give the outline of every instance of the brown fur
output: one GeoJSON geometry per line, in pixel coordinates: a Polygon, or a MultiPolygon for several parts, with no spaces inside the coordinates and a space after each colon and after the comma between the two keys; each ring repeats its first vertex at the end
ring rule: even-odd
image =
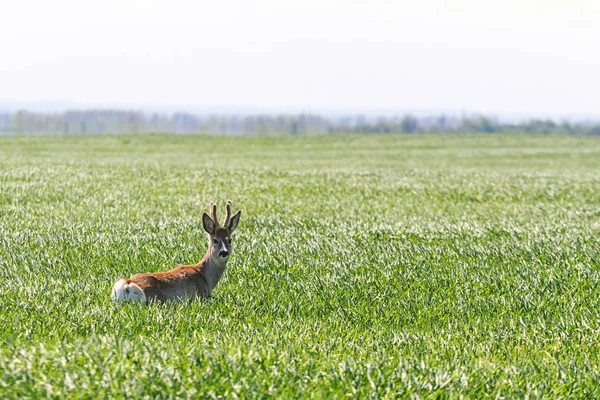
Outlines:
{"type": "Polygon", "coordinates": [[[169,299],[184,298],[190,298],[195,296],[206,297],[210,296],[207,283],[202,273],[203,266],[200,264],[179,266],[169,271],[152,273],[141,273],[131,276],[129,281],[138,285],[144,292],[148,301],[154,300],[165,301],[169,299]]]}
{"type": "MultiPolygon", "coordinates": [[[[149,273],[139,273],[132,276],[128,279],[124,279],[126,283],[133,283],[139,286],[144,292],[148,301],[164,301],[172,299],[181,299],[197,297],[211,297],[213,289],[219,281],[226,267],[228,258],[221,258],[218,253],[224,249],[230,253],[231,247],[231,234],[237,227],[241,211],[238,211],[234,217],[230,217],[230,205],[228,204],[228,216],[223,227],[219,226],[217,221],[203,213],[203,225],[209,237],[209,247],[205,255],[198,264],[179,266],[169,271],[149,273]],[[214,226],[210,224],[214,221],[214,226]]],[[[216,205],[211,203],[210,212],[216,219],[216,205]]]]}

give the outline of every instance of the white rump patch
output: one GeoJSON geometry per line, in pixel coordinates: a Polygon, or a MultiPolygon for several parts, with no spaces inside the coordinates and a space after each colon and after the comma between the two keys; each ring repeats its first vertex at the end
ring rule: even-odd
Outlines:
{"type": "Polygon", "coordinates": [[[146,302],[146,297],[144,292],[139,286],[134,283],[126,283],[124,279],[120,279],[114,284],[112,294],[112,300],[115,301],[125,300],[126,301],[133,301],[146,302]]]}

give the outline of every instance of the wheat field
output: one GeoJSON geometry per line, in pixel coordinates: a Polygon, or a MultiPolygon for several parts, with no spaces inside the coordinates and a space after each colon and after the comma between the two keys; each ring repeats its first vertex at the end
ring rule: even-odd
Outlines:
{"type": "Polygon", "coordinates": [[[600,388],[600,137],[536,135],[354,135],[233,137],[192,135],[0,136],[0,398],[396,398],[599,397],[600,388]],[[212,200],[222,208],[228,199],[243,212],[226,273],[209,300],[149,305],[110,302],[113,281],[138,272],[165,270],[200,260],[208,246],[200,218],[212,200]]]}

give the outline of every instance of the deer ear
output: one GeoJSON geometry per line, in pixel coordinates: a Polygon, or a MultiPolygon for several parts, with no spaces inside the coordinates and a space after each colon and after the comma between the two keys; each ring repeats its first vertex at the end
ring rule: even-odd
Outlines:
{"type": "Polygon", "coordinates": [[[205,213],[203,213],[202,217],[203,227],[205,231],[209,234],[213,234],[216,228],[214,221],[205,213]]]}
{"type": "Polygon", "coordinates": [[[227,228],[229,229],[230,233],[233,233],[236,229],[238,225],[241,214],[241,210],[240,210],[230,219],[229,224],[227,228]]]}

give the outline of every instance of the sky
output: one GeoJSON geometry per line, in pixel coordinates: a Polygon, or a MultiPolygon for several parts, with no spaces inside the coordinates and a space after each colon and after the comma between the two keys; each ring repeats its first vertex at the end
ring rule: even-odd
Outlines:
{"type": "Polygon", "coordinates": [[[100,1],[38,0],[3,0],[0,9],[0,101],[20,103],[49,102],[81,106],[98,105],[106,107],[251,107],[258,109],[308,111],[330,110],[447,111],[539,115],[600,115],[600,0],[539,0],[424,0],[402,1],[268,0],[170,1],[104,0],[100,1]]]}

